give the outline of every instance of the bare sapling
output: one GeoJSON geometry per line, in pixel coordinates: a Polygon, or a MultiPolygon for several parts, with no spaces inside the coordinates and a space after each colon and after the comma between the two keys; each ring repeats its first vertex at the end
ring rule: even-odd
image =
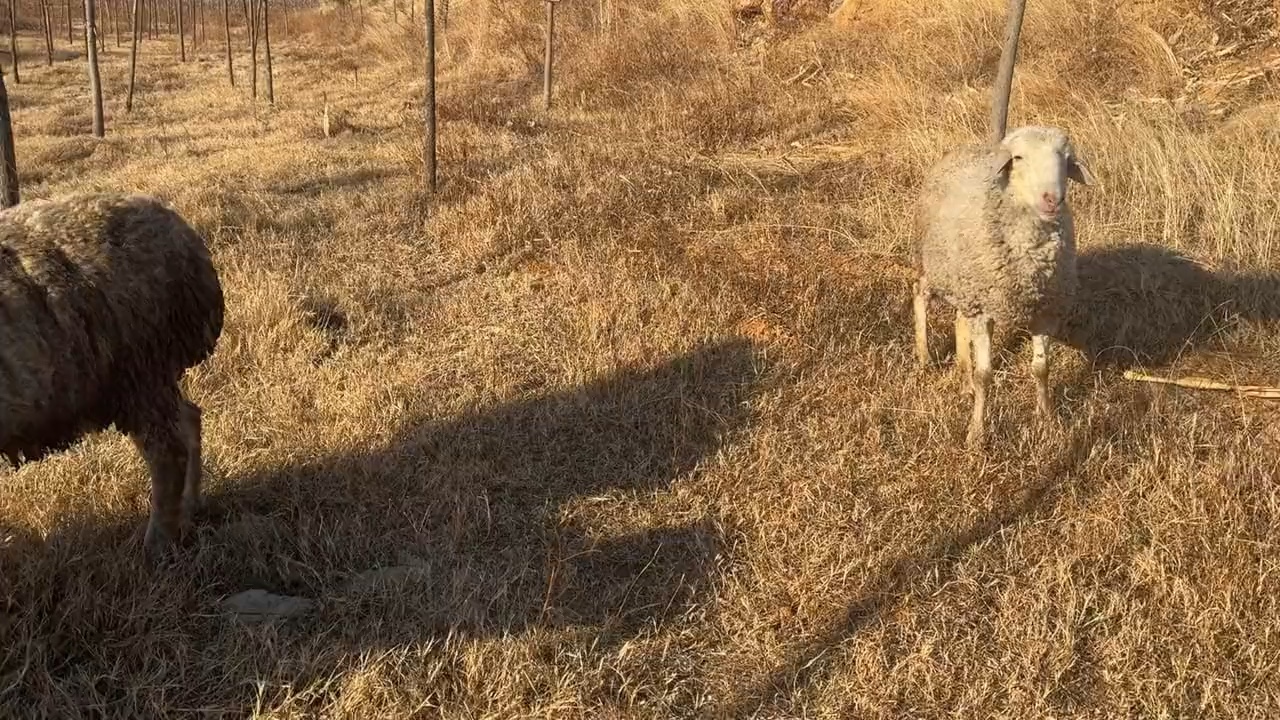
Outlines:
{"type": "Polygon", "coordinates": [[[94,0],[85,0],[85,16],[88,64],[91,99],[93,110],[93,135],[98,138],[104,137],[103,101],[97,49],[97,35],[94,0]]]}

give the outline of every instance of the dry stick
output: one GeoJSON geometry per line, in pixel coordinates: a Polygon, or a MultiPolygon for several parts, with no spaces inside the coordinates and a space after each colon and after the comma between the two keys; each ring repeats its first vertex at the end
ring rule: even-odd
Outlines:
{"type": "Polygon", "coordinates": [[[139,5],[139,0],[132,0],[132,17],[131,44],[129,66],[129,79],[125,107],[126,113],[131,112],[135,86],[137,54],[141,31],[141,17],[139,5]]]}
{"type": "Polygon", "coordinates": [[[425,135],[423,152],[424,156],[424,173],[428,190],[432,193],[436,192],[437,182],[436,174],[437,166],[436,68],[435,63],[435,25],[434,0],[424,0],[425,50],[425,88],[424,95],[425,135]]]}
{"type": "Polygon", "coordinates": [[[1010,0],[1001,63],[995,85],[991,119],[992,143],[999,143],[1004,139],[1006,132],[1009,101],[1018,42],[1025,8],[1025,0],[1010,0]]]}
{"type": "Polygon", "coordinates": [[[265,53],[266,71],[266,85],[268,104],[274,104],[274,93],[269,24],[269,4],[268,0],[261,0],[263,15],[263,36],[265,53]]]}
{"type": "Polygon", "coordinates": [[[4,166],[0,176],[0,207],[7,208],[17,205],[20,199],[19,186],[19,179],[16,166],[15,152],[11,118],[7,92],[3,78],[4,72],[0,68],[0,159],[4,166]]]}
{"type": "Polygon", "coordinates": [[[85,0],[85,13],[86,33],[90,88],[93,105],[93,136],[100,138],[104,137],[103,103],[102,92],[98,63],[97,44],[97,35],[95,15],[94,0],[85,0]]]}
{"type": "Polygon", "coordinates": [[[1275,387],[1251,385],[1235,385],[1224,383],[1201,377],[1191,376],[1180,378],[1163,378],[1142,373],[1127,369],[1124,373],[1124,378],[1128,380],[1173,385],[1186,388],[1225,391],[1235,391],[1245,396],[1268,399],[1280,399],[1280,387],[1275,387]]]}
{"type": "Polygon", "coordinates": [[[15,84],[20,84],[17,39],[16,16],[16,5],[18,0],[9,0],[9,11],[10,51],[12,60],[14,80],[15,84]]]}
{"type": "Polygon", "coordinates": [[[226,62],[228,75],[230,86],[234,88],[235,84],[232,57],[232,51],[231,38],[229,26],[230,19],[229,8],[229,0],[223,0],[225,41],[226,47],[226,62]]]}
{"type": "Polygon", "coordinates": [[[547,22],[545,44],[545,56],[543,92],[545,109],[550,110],[552,93],[553,65],[553,55],[555,20],[555,10],[556,4],[555,0],[546,0],[546,16],[547,22]]]}

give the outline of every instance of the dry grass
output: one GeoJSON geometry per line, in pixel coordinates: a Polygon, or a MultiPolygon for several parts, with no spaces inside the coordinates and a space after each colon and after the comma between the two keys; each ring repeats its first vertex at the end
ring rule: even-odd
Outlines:
{"type": "MultiPolygon", "coordinates": [[[[557,107],[549,118],[538,109],[538,5],[456,0],[440,60],[442,192],[430,202],[418,190],[418,36],[383,26],[347,39],[331,20],[308,19],[276,49],[278,106],[269,109],[226,87],[216,47],[178,68],[147,47],[135,114],[122,114],[124,55],[110,47],[105,60],[108,139],[89,140],[80,62],[24,67],[23,84],[11,87],[25,198],[88,188],[136,189],[165,195],[210,238],[226,288],[229,321],[216,355],[187,379],[205,413],[208,515],[175,565],[151,572],[139,560],[147,490],[142,464],[124,438],[106,433],[45,461],[0,475],[0,715],[18,717],[967,717],[1275,717],[1280,711],[1280,411],[1274,403],[1123,381],[1124,367],[1266,385],[1280,377],[1280,149],[1274,80],[1214,83],[1277,57],[1270,41],[1214,51],[1250,34],[1192,3],[1031,2],[1010,121],[1064,124],[1104,184],[1074,194],[1087,278],[1080,311],[1053,361],[1060,427],[1033,424],[1027,347],[1007,345],[997,380],[992,448],[983,456],[961,449],[967,404],[949,367],[918,373],[911,362],[907,211],[921,169],[951,143],[982,136],[1004,2],[864,0],[839,29],[792,20],[773,30],[736,26],[706,2],[565,3],[557,107]],[[220,598],[253,586],[317,599],[315,613],[275,627],[243,627],[217,613],[220,598]],[[362,571],[412,561],[418,570],[375,588],[349,584],[362,571]],[[348,116],[352,133],[321,139],[320,92],[348,116]]],[[[935,347],[949,340],[946,309],[937,307],[935,347]]]]}

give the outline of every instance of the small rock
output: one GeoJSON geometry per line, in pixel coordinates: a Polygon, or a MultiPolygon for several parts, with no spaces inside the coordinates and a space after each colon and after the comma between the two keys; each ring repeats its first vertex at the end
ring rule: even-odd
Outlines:
{"type": "Polygon", "coordinates": [[[311,610],[315,604],[312,600],[300,597],[276,595],[261,589],[251,589],[226,598],[221,603],[222,608],[240,620],[247,623],[261,623],[303,614],[311,610]]]}

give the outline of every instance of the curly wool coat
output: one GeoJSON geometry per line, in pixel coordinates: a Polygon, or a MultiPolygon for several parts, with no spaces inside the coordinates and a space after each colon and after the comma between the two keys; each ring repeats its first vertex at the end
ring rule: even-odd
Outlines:
{"type": "Polygon", "coordinates": [[[220,282],[203,239],[172,208],[148,196],[117,194],[81,194],[50,200],[29,201],[0,213],[0,454],[16,465],[70,446],[87,433],[104,430],[112,424],[125,433],[139,432],[151,424],[169,422],[181,397],[178,382],[183,373],[212,354],[223,327],[224,300],[220,282]]]}
{"type": "Polygon", "coordinates": [[[1043,221],[1032,208],[1013,199],[999,173],[999,167],[1006,158],[995,145],[970,145],[953,150],[931,168],[922,185],[917,207],[916,261],[931,295],[940,296],[966,317],[988,317],[1002,325],[1051,331],[1059,322],[1077,286],[1075,237],[1071,210],[1064,197],[1056,222],[1043,221]]]}

